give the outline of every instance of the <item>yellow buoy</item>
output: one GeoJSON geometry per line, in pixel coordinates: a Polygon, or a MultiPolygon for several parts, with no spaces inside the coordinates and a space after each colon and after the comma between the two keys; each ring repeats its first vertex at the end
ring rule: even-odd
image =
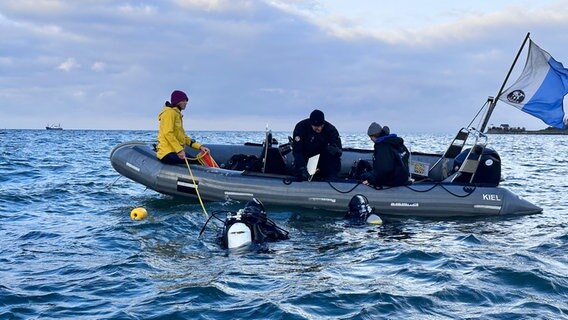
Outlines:
{"type": "Polygon", "coordinates": [[[138,207],[136,208],[135,208],[131,211],[130,216],[132,220],[141,220],[145,219],[148,215],[148,213],[146,209],[142,207],[138,207]]]}

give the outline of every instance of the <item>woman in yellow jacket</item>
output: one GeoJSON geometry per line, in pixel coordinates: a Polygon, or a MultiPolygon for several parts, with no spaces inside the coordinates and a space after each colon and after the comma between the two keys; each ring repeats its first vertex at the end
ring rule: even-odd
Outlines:
{"type": "Polygon", "coordinates": [[[204,152],[209,152],[209,149],[188,136],[184,130],[181,111],[185,109],[189,100],[188,96],[182,91],[176,90],[172,92],[170,102],[167,102],[158,117],[159,121],[159,126],[157,152],[158,159],[164,163],[173,164],[185,163],[187,155],[184,150],[185,145],[204,152]]]}

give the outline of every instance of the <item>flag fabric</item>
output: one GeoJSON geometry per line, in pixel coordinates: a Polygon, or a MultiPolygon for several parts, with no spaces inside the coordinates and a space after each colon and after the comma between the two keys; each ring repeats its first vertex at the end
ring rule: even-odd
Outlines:
{"type": "Polygon", "coordinates": [[[547,124],[554,127],[562,129],[566,129],[566,124],[564,120],[565,112],[564,113],[563,102],[564,97],[568,92],[568,69],[564,68],[561,63],[552,58],[550,54],[543,50],[530,39],[529,51],[524,69],[517,81],[500,95],[499,99],[513,106],[542,120],[547,124]]]}

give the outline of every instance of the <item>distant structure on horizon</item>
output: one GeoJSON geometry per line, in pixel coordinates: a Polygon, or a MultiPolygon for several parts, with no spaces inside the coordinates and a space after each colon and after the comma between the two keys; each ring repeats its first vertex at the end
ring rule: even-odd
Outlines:
{"type": "Polygon", "coordinates": [[[56,124],[51,124],[50,126],[49,123],[46,127],[46,130],[63,130],[63,129],[60,124],[54,125],[56,124]]]}
{"type": "Polygon", "coordinates": [[[539,130],[526,130],[525,127],[512,127],[508,124],[502,124],[498,127],[492,126],[487,129],[486,133],[491,134],[533,134],[554,135],[564,135],[568,134],[568,130],[551,127],[539,130]]]}

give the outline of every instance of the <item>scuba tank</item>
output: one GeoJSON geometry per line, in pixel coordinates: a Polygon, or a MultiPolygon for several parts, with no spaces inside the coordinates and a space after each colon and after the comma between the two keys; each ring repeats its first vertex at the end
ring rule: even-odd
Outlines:
{"type": "Polygon", "coordinates": [[[369,224],[382,225],[382,219],[375,213],[373,209],[369,204],[368,199],[363,195],[359,194],[354,196],[353,196],[348,205],[348,212],[345,217],[349,221],[354,224],[362,224],[366,223],[369,224]]]}
{"type": "Polygon", "coordinates": [[[227,217],[228,226],[224,232],[227,246],[229,248],[236,248],[251,244],[252,242],[252,232],[250,227],[245,223],[241,222],[241,218],[240,211],[236,213],[229,213],[227,217]]]}
{"type": "Polygon", "coordinates": [[[228,212],[224,224],[220,240],[222,247],[230,249],[245,246],[254,243],[274,242],[275,241],[288,239],[288,231],[279,227],[272,221],[268,219],[264,206],[258,199],[254,198],[244,207],[236,212],[228,212]]]}

